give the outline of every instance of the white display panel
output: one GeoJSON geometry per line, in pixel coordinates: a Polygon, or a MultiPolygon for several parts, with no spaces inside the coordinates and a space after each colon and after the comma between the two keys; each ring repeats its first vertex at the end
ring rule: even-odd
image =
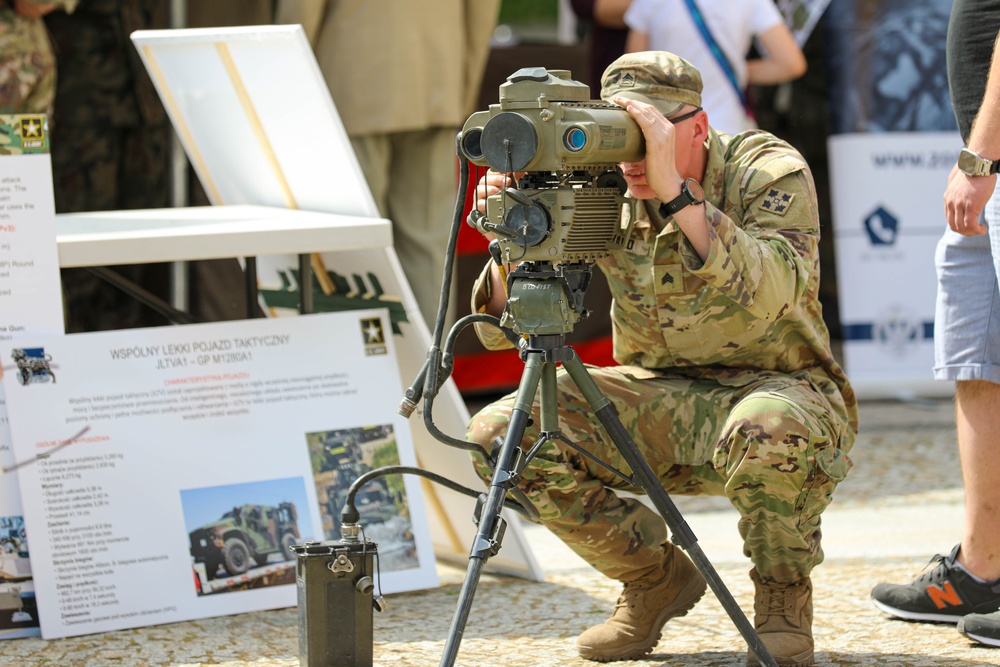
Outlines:
{"type": "Polygon", "coordinates": [[[849,134],[830,137],[831,190],[839,304],[844,343],[844,367],[860,398],[883,398],[949,394],[953,389],[950,383],[933,381],[933,330],[936,289],[934,250],[947,225],[943,213],[942,195],[962,141],[957,133],[920,133],[849,134]]]}
{"type": "Polygon", "coordinates": [[[312,52],[300,26],[264,26],[254,27],[143,31],[131,35],[193,165],[213,204],[253,204],[378,217],[377,210],[312,52]]]}
{"type": "MultiPolygon", "coordinates": [[[[35,336],[0,344],[3,359],[27,357],[36,361],[3,373],[26,523],[31,527],[32,560],[43,637],[53,638],[296,605],[295,566],[286,543],[325,539],[336,520],[331,502],[363,471],[389,463],[413,465],[415,460],[408,422],[395,414],[395,394],[400,391],[393,342],[385,309],[341,313],[47,337],[35,336]]],[[[382,591],[393,593],[438,585],[422,492],[415,478],[403,477],[364,488],[358,499],[369,536],[380,543],[382,591]]]]}
{"type": "MultiPolygon", "coordinates": [[[[51,164],[47,140],[48,125],[45,116],[0,116],[8,142],[0,159],[0,342],[28,334],[63,332],[64,327],[56,236],[51,164]]],[[[8,418],[3,391],[0,387],[0,639],[38,635],[39,629],[29,553],[28,526],[24,520],[8,427],[8,418]]],[[[10,367],[12,359],[0,358],[0,366],[10,367]]]]}

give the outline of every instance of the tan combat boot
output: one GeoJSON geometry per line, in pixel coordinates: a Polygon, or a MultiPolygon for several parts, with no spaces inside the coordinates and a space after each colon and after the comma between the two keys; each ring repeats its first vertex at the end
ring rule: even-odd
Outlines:
{"type": "Polygon", "coordinates": [[[634,581],[625,583],[612,617],[603,623],[587,630],[577,638],[578,651],[582,658],[601,662],[636,659],[648,654],[658,642],[664,625],[669,619],[685,615],[703,595],[706,589],[705,580],[690,559],[681,550],[670,545],[662,564],[634,581]]]}
{"type": "MultiPolygon", "coordinates": [[[[758,635],[780,667],[813,667],[814,642],[812,635],[812,585],[808,577],[798,582],[787,584],[763,581],[754,568],[750,574],[755,586],[754,623],[758,635]]],[[[754,667],[760,664],[751,651],[746,662],[749,666],[754,667]]]]}

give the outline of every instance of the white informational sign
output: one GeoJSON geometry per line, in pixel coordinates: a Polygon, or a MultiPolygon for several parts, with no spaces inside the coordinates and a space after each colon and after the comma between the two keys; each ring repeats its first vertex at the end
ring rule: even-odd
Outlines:
{"type": "MultiPolygon", "coordinates": [[[[380,216],[301,25],[149,31],[139,31],[131,35],[213,205],[255,204],[370,217],[380,216]]],[[[401,383],[408,387],[418,375],[432,341],[391,244],[369,249],[313,254],[314,310],[320,312],[382,306],[389,308],[398,355],[401,383]]],[[[437,558],[465,564],[475,539],[474,499],[436,485],[425,484],[433,543],[437,558]]],[[[410,421],[419,465],[477,491],[487,488],[474,473],[467,451],[441,444],[428,432],[419,409],[410,421]]],[[[257,272],[264,304],[272,315],[296,314],[300,298],[297,256],[258,257],[257,272]]],[[[505,510],[508,527],[501,551],[487,562],[489,570],[540,580],[544,578],[524,538],[518,516],[505,510]]],[[[437,429],[451,437],[463,438],[470,415],[453,381],[447,381],[435,401],[434,422],[437,429]]]]}
{"type": "MultiPolygon", "coordinates": [[[[57,252],[51,166],[47,137],[48,127],[44,115],[0,116],[7,143],[0,148],[0,315],[0,342],[25,334],[62,333],[64,329],[59,268],[57,252]]],[[[39,629],[29,555],[28,531],[22,512],[17,481],[12,469],[14,463],[3,392],[0,388],[0,639],[38,635],[39,629]]],[[[0,358],[0,366],[12,366],[12,359],[0,358]]]]}
{"type": "Polygon", "coordinates": [[[200,180],[213,204],[252,204],[378,217],[378,212],[301,25],[138,31],[131,36],[200,180]]]}
{"type": "MultiPolygon", "coordinates": [[[[32,557],[43,638],[53,638],[296,605],[295,560],[289,548],[292,542],[326,539],[339,526],[338,508],[350,483],[368,470],[390,464],[414,465],[414,453],[408,423],[396,414],[396,395],[400,392],[394,343],[384,308],[345,313],[21,339],[0,344],[3,358],[25,354],[36,361],[25,384],[14,371],[3,373],[26,522],[32,526],[32,557]]],[[[422,494],[416,478],[395,476],[365,484],[355,500],[368,538],[378,544],[382,592],[397,592],[438,585],[422,494]]]]}
{"type": "Polygon", "coordinates": [[[840,315],[843,332],[845,369],[860,398],[883,398],[947,394],[954,390],[950,383],[933,381],[933,330],[936,290],[934,250],[945,229],[942,196],[962,142],[958,134],[921,132],[841,135],[829,139],[832,202],[840,315]]]}

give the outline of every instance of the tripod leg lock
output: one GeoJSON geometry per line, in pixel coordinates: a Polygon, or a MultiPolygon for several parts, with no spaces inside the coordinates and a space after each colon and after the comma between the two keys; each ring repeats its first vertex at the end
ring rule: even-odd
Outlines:
{"type": "MultiPolygon", "coordinates": [[[[470,557],[488,558],[493,556],[500,551],[501,544],[506,528],[506,520],[497,514],[496,523],[491,535],[484,535],[485,531],[481,530],[471,551],[470,557]]],[[[482,510],[487,501],[487,494],[479,494],[474,512],[474,523],[478,528],[482,519],[482,510]]]]}
{"type": "Polygon", "coordinates": [[[500,550],[507,523],[503,518],[500,517],[496,525],[496,529],[492,537],[488,539],[480,536],[476,540],[470,552],[470,558],[488,559],[496,555],[500,550]]]}

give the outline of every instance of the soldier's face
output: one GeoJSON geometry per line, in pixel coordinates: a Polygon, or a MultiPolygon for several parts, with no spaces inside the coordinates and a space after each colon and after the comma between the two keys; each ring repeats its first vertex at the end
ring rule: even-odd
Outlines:
{"type": "MultiPolygon", "coordinates": [[[[684,111],[675,118],[666,118],[672,125],[672,139],[659,157],[673,163],[676,173],[681,178],[694,177],[700,179],[702,174],[697,173],[695,157],[707,134],[707,123],[704,115],[699,108],[688,114],[686,106],[684,111]]],[[[657,196],[647,180],[647,160],[627,163],[618,163],[627,183],[629,194],[638,200],[655,199],[657,196]]],[[[664,171],[662,167],[656,171],[664,171]]]]}
{"type": "Polygon", "coordinates": [[[626,181],[629,195],[640,200],[656,198],[656,195],[646,181],[645,160],[637,162],[625,163],[620,163],[619,166],[626,181]]]}

